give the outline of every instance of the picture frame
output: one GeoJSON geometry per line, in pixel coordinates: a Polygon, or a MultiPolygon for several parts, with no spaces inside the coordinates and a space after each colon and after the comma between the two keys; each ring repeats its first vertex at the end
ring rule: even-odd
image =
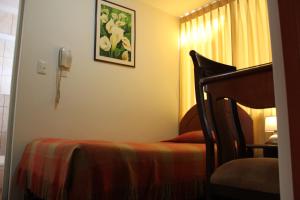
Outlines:
{"type": "Polygon", "coordinates": [[[135,10],[117,4],[109,1],[103,0],[96,0],[95,28],[94,57],[94,61],[100,61],[104,62],[113,63],[126,66],[135,67],[135,50],[136,18],[136,14],[135,10]]]}

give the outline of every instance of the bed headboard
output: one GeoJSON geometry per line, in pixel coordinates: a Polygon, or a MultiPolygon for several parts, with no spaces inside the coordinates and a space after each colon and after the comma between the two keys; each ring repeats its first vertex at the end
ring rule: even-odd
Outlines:
{"type": "MultiPolygon", "coordinates": [[[[187,132],[199,130],[202,130],[200,123],[197,109],[197,105],[193,105],[188,111],[181,120],[179,126],[179,134],[181,134],[187,132]]],[[[252,118],[248,115],[248,113],[238,106],[238,111],[240,119],[241,125],[245,135],[245,139],[247,144],[253,144],[254,137],[253,130],[253,122],[252,118]]],[[[227,113],[225,113],[229,116],[226,118],[230,119],[231,115],[230,108],[228,104],[227,113]]],[[[234,128],[232,124],[232,129],[234,128]]]]}
{"type": "Polygon", "coordinates": [[[198,130],[202,130],[200,123],[197,109],[197,105],[193,105],[183,117],[180,122],[179,127],[179,134],[181,134],[187,132],[198,130]]]}

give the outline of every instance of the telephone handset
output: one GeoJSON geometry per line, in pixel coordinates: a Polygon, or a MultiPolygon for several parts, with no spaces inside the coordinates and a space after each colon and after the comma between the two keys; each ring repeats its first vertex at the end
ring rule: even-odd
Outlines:
{"type": "Polygon", "coordinates": [[[56,109],[58,105],[60,100],[60,90],[61,78],[63,77],[67,77],[64,74],[71,70],[70,69],[72,64],[72,57],[71,50],[64,48],[60,48],[59,50],[58,63],[58,67],[56,77],[56,92],[55,103],[55,107],[56,109]]]}
{"type": "Polygon", "coordinates": [[[60,48],[59,53],[59,66],[62,70],[66,70],[69,71],[72,64],[72,57],[71,50],[69,50],[65,48],[60,48]]]}

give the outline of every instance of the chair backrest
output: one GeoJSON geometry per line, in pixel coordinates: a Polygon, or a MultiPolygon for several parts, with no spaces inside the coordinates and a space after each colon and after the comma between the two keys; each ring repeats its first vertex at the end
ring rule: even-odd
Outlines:
{"type": "Polygon", "coordinates": [[[217,141],[218,153],[218,164],[222,164],[231,160],[243,157],[245,157],[246,148],[244,136],[243,132],[237,111],[236,101],[246,106],[253,108],[269,108],[275,106],[273,88],[272,65],[268,64],[228,73],[222,75],[205,78],[200,80],[200,85],[204,86],[206,91],[209,95],[209,107],[217,141]],[[228,101],[231,101],[232,115],[233,117],[231,121],[235,124],[235,131],[230,130],[230,124],[224,114],[226,113],[226,106],[223,105],[228,101]],[[238,138],[235,140],[234,135],[238,138]]]}
{"type": "MultiPolygon", "coordinates": [[[[207,77],[225,73],[229,72],[236,71],[236,68],[232,66],[219,63],[206,58],[197,53],[195,50],[190,51],[190,55],[193,61],[194,67],[195,87],[196,99],[199,117],[200,123],[205,137],[206,143],[206,171],[207,179],[211,174],[215,167],[215,161],[214,134],[213,136],[214,127],[212,126],[210,114],[208,111],[206,104],[206,100],[205,100],[203,87],[200,80],[207,77]]],[[[209,94],[207,96],[208,101],[210,99],[209,94]]],[[[218,144],[218,139],[217,142],[218,144]]]]}
{"type": "Polygon", "coordinates": [[[179,135],[187,132],[194,131],[202,130],[202,129],[201,125],[199,121],[199,117],[197,109],[197,105],[194,105],[188,110],[180,121],[179,126],[179,135]]]}

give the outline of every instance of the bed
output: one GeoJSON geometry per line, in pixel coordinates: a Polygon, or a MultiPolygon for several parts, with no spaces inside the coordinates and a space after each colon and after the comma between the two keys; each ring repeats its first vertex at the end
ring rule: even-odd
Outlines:
{"type": "MultiPolygon", "coordinates": [[[[195,105],[186,114],[181,121],[179,127],[179,136],[171,139],[155,143],[114,142],[102,141],[72,140],[49,138],[44,138],[35,140],[28,144],[25,149],[23,155],[15,173],[15,181],[13,185],[12,193],[20,195],[23,199],[34,199],[61,200],[70,199],[74,200],[111,199],[165,199],[178,199],[182,200],[187,199],[201,199],[203,195],[203,182],[205,175],[205,147],[204,138],[199,123],[197,109],[195,105]]],[[[245,115],[248,127],[252,127],[252,122],[250,118],[245,115]]]]}

